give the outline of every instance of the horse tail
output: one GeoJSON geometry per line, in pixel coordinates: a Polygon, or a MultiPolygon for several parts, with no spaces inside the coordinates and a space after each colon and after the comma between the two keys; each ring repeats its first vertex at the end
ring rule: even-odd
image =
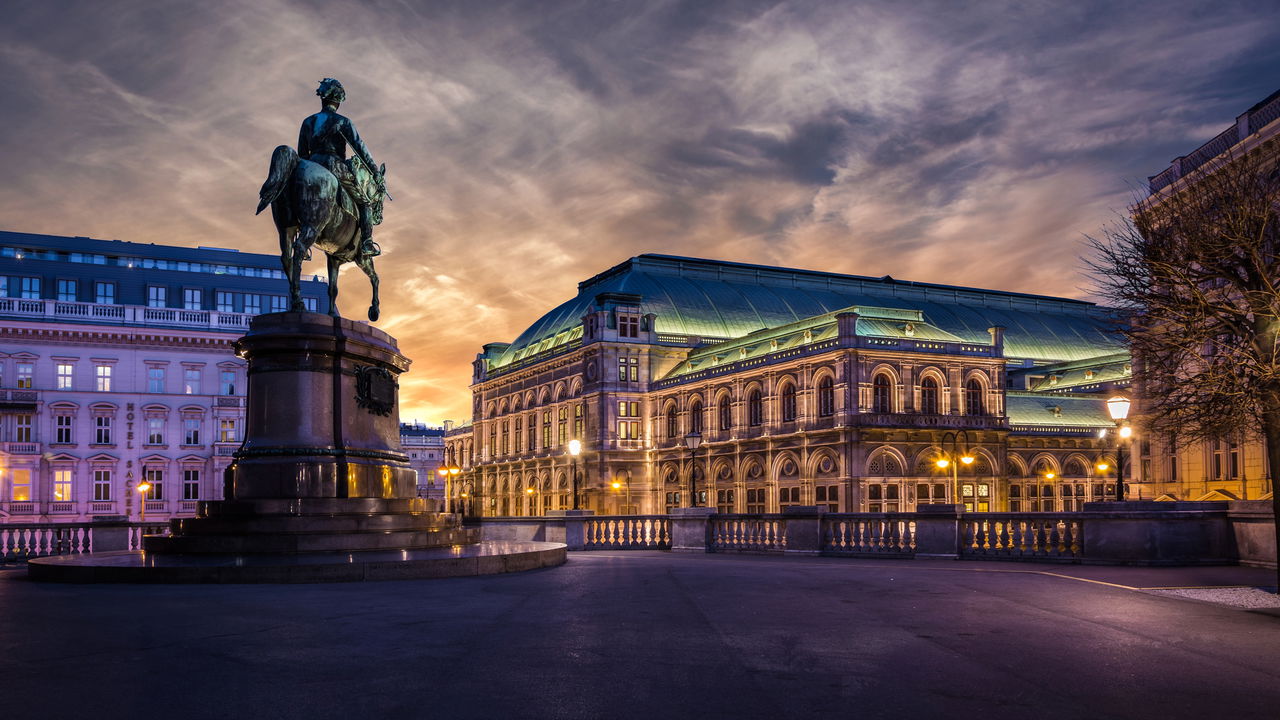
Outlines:
{"type": "Polygon", "coordinates": [[[281,145],[273,150],[268,177],[259,191],[260,199],[255,215],[260,213],[278,197],[283,191],[287,182],[292,175],[299,161],[297,153],[291,146],[281,145]]]}

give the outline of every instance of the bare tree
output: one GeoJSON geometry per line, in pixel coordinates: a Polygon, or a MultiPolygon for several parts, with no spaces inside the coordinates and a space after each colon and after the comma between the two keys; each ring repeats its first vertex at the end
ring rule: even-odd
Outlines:
{"type": "Polygon", "coordinates": [[[1280,518],[1280,495],[1275,494],[1275,478],[1280,469],[1280,178],[1274,158],[1257,151],[1243,156],[1227,156],[1202,169],[1184,184],[1135,203],[1131,217],[1088,239],[1093,255],[1085,261],[1102,295],[1121,311],[1134,362],[1134,379],[1141,391],[1140,406],[1146,431],[1176,438],[1180,444],[1238,434],[1263,440],[1272,484],[1273,507],[1280,518]]]}

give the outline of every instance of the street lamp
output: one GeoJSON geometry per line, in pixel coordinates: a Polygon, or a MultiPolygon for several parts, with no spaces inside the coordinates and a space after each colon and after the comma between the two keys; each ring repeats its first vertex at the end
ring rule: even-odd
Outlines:
{"type": "Polygon", "coordinates": [[[451,481],[454,481],[461,472],[461,468],[453,464],[447,464],[438,468],[437,472],[441,477],[445,484],[445,512],[450,512],[451,502],[451,481]]]}
{"type": "Polygon", "coordinates": [[[535,488],[531,486],[524,489],[528,500],[529,516],[537,516],[537,510],[534,496],[535,494],[535,488]]]}
{"type": "Polygon", "coordinates": [[[954,503],[961,504],[960,491],[958,480],[958,472],[959,464],[971,465],[976,459],[968,448],[970,443],[966,430],[959,431],[947,431],[939,444],[945,456],[937,459],[935,463],[936,467],[944,470],[950,467],[953,481],[952,491],[954,503]],[[956,458],[960,451],[960,437],[964,437],[964,453],[956,458]],[[951,453],[946,450],[949,442],[951,446],[951,453]],[[952,459],[958,459],[958,463],[952,459]]]}
{"type": "Polygon", "coordinates": [[[1105,402],[1110,416],[1117,426],[1117,438],[1116,499],[1120,502],[1125,501],[1124,475],[1125,461],[1125,447],[1132,434],[1132,429],[1126,421],[1132,402],[1126,397],[1117,395],[1110,398],[1105,402]]]}
{"type": "Polygon", "coordinates": [[[572,494],[573,498],[572,505],[574,510],[579,510],[579,497],[578,486],[577,461],[582,451],[582,444],[580,440],[575,438],[569,441],[568,449],[571,459],[572,494]]]}
{"type": "MultiPolygon", "coordinates": [[[[624,506],[624,512],[621,514],[626,514],[630,512],[631,506],[630,472],[628,470],[625,477],[626,499],[626,503],[624,506]]],[[[611,484],[612,489],[616,492],[622,489],[624,485],[624,483],[616,479],[611,484]]]]}
{"type": "Polygon", "coordinates": [[[140,516],[140,522],[145,522],[146,500],[146,494],[148,493],[152,486],[148,481],[144,480],[136,486],[136,490],[139,494],[140,516]]]}
{"type": "Polygon", "coordinates": [[[695,431],[688,433],[685,437],[685,445],[691,452],[690,486],[691,490],[691,507],[698,507],[698,492],[696,484],[696,451],[700,445],[702,440],[701,434],[695,431]]]}

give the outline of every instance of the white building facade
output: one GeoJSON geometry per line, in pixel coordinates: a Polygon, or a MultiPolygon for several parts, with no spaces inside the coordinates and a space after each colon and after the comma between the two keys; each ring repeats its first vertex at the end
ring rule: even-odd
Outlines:
{"type": "MultiPolygon", "coordinates": [[[[275,256],[0,232],[0,522],[80,520],[109,515],[143,516],[143,494],[135,490],[146,481],[145,516],[157,520],[194,513],[197,500],[222,498],[222,474],[240,445],[244,428],[245,363],[234,355],[232,342],[247,330],[252,314],[278,309],[287,287],[275,256]]],[[[312,305],[324,303],[324,284],[306,282],[312,305]]]]}

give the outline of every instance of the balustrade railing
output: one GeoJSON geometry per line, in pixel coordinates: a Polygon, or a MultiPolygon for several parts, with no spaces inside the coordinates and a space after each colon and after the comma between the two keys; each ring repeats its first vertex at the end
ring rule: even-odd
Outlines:
{"type": "Polygon", "coordinates": [[[714,515],[709,518],[711,526],[708,552],[741,551],[770,552],[783,552],[786,547],[786,519],[781,515],[714,515]]]}
{"type": "Polygon", "coordinates": [[[253,315],[213,311],[72,302],[38,299],[22,299],[0,298],[0,313],[63,319],[67,318],[130,325],[177,325],[199,329],[246,328],[253,315]]]}
{"type": "Polygon", "coordinates": [[[671,540],[670,535],[670,519],[666,516],[589,516],[584,519],[584,549],[593,550],[669,549],[671,540]]]}
{"type": "MultiPolygon", "coordinates": [[[[89,553],[93,551],[93,541],[94,525],[90,523],[26,523],[22,524],[0,524],[0,562],[9,562],[25,560],[29,558],[56,555],[89,553]]],[[[131,523],[128,527],[128,550],[140,550],[143,535],[167,535],[169,531],[168,525],[153,523],[131,523]]]]}
{"type": "Polygon", "coordinates": [[[861,514],[829,514],[822,516],[822,552],[826,554],[849,555],[912,555],[915,550],[916,523],[912,515],[869,513],[861,514]]]}
{"type": "Polygon", "coordinates": [[[1084,545],[1084,521],[1078,517],[1044,513],[990,513],[979,518],[965,517],[960,522],[959,553],[961,557],[1004,558],[1048,558],[1077,559],[1082,557],[1084,545]]]}

